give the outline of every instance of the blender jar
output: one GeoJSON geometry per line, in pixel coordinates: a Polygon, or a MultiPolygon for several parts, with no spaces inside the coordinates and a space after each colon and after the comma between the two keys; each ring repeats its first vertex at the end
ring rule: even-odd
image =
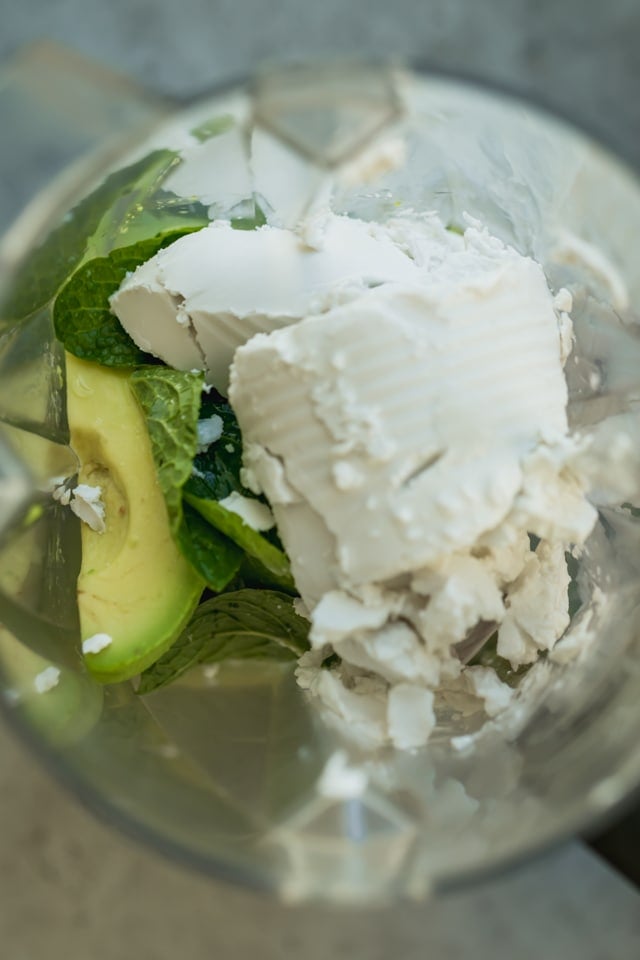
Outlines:
{"type": "MultiPolygon", "coordinates": [[[[76,585],[80,559],[79,519],[51,497],[52,483],[77,471],[66,415],[64,351],[53,333],[51,303],[64,279],[83,262],[167,227],[223,217],[250,226],[260,210],[287,227],[328,200],[335,212],[381,222],[398,211],[435,211],[456,230],[469,214],[519,251],[540,261],[553,287],[574,282],[585,291],[574,312],[575,363],[568,367],[571,425],[591,429],[613,414],[633,418],[640,379],[640,345],[634,312],[640,293],[635,238],[640,235],[640,186],[633,173],[582,133],[518,100],[444,77],[363,64],[281,68],[180,109],[42,49],[10,75],[0,93],[0,107],[13,122],[16,139],[2,165],[29,164],[33,200],[4,236],[0,266],[0,682],[6,718],[80,797],[122,829],[195,867],[287,897],[366,902],[406,895],[418,897],[471,880],[582,828],[622,799],[640,780],[639,520],[623,505],[601,506],[599,522],[573,572],[572,620],[558,657],[550,657],[521,682],[508,723],[488,724],[462,704],[443,711],[430,745],[413,755],[387,750],[373,758],[352,744],[308,703],[288,664],[228,662],[216,670],[195,669],[170,686],[141,698],[130,682],[101,687],[85,670],[80,653],[76,585]],[[355,791],[328,788],[325,773],[337,751],[367,777],[355,791]]],[[[25,197],[8,197],[5,220],[25,197]]]]}

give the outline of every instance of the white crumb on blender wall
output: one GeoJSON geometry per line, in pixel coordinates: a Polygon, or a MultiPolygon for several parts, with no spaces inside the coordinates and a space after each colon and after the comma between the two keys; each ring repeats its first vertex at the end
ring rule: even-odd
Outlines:
{"type": "Polygon", "coordinates": [[[82,652],[85,654],[97,654],[111,645],[114,639],[109,634],[103,633],[96,633],[83,641],[82,646],[82,652]]]}
{"type": "Polygon", "coordinates": [[[33,681],[34,689],[41,694],[48,692],[58,685],[60,677],[60,670],[54,666],[49,666],[35,676],[33,681]]]}

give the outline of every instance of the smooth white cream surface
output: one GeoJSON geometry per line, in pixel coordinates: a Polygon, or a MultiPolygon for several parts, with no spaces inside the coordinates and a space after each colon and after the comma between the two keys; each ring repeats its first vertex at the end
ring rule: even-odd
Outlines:
{"type": "Polygon", "coordinates": [[[235,229],[229,222],[219,221],[202,230],[182,237],[131,274],[111,299],[111,307],[132,339],[142,348],[180,370],[205,369],[207,381],[225,393],[228,385],[228,371],[236,348],[258,332],[270,331],[355,297],[370,286],[393,281],[415,281],[418,273],[415,263],[375,226],[345,217],[328,216],[322,226],[323,245],[319,250],[308,246],[304,239],[293,231],[267,226],[254,230],[235,229]]]}

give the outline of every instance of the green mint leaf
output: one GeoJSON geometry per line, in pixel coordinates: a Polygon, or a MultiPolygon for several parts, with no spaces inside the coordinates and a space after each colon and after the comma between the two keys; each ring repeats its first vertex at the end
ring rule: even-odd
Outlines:
{"type": "Polygon", "coordinates": [[[244,589],[214,597],[199,606],[189,624],[175,644],[152,666],[142,673],[137,693],[145,695],[175,680],[189,669],[201,663],[215,663],[230,659],[266,659],[280,661],[292,661],[307,650],[309,622],[295,614],[292,597],[275,591],[244,589]]]}
{"type": "Polygon", "coordinates": [[[184,499],[213,526],[236,543],[252,558],[260,563],[266,570],[272,582],[288,590],[295,590],[295,585],[290,570],[289,560],[284,552],[247,524],[236,514],[230,511],[214,500],[203,499],[185,491],[184,499]]]}
{"type": "Polygon", "coordinates": [[[131,367],[143,362],[144,354],[129,336],[110,309],[109,298],[119,287],[127,272],[126,264],[117,267],[110,256],[91,260],[79,269],[61,291],[54,304],[54,325],[57,337],[69,352],[81,358],[114,367],[131,367]]]}
{"type": "Polygon", "coordinates": [[[145,355],[128,335],[110,308],[109,299],[117,290],[127,274],[152,257],[161,249],[188,233],[193,232],[193,228],[184,228],[157,235],[130,246],[117,248],[107,256],[90,260],[78,269],[62,289],[55,300],[53,315],[56,335],[68,351],[83,359],[114,367],[130,367],[144,363],[145,355]]]}
{"type": "Polygon", "coordinates": [[[182,521],[182,489],[191,473],[193,460],[197,447],[197,425],[204,374],[178,371],[164,366],[140,367],[132,373],[130,380],[132,388],[145,416],[159,484],[165,498],[172,534],[177,538],[182,521]]]}
{"type": "MultiPolygon", "coordinates": [[[[211,391],[203,394],[200,411],[200,420],[216,415],[222,420],[222,435],[204,451],[197,454],[194,460],[194,471],[185,484],[183,492],[202,500],[215,501],[222,500],[234,491],[248,497],[255,497],[240,481],[240,471],[242,464],[242,437],[234,411],[225,399],[211,391]]],[[[284,554],[275,530],[253,535],[245,530],[234,535],[227,524],[225,534],[242,547],[243,552],[251,549],[242,533],[248,534],[253,545],[253,555],[245,552],[239,573],[241,580],[249,586],[259,588],[277,588],[297,595],[287,566],[285,571],[282,561],[284,554]],[[261,562],[257,555],[262,556],[266,544],[272,569],[261,562]],[[279,552],[274,554],[269,550],[270,544],[279,552]]],[[[209,520],[208,528],[222,530],[219,519],[213,528],[209,520]]],[[[254,498],[264,502],[265,498],[254,498]]]]}
{"type": "MultiPolygon", "coordinates": [[[[242,436],[234,411],[225,399],[211,391],[203,394],[200,412],[201,420],[214,415],[219,416],[223,423],[221,436],[203,452],[197,454],[194,461],[195,470],[185,485],[183,492],[204,500],[221,501],[234,491],[246,496],[266,502],[263,497],[256,498],[252,492],[244,487],[240,480],[240,471],[242,464],[242,436]]],[[[257,557],[245,554],[240,571],[240,576],[247,585],[260,588],[273,587],[296,594],[288,569],[284,576],[279,561],[275,572],[266,567],[257,557]]],[[[265,541],[273,545],[282,554],[282,547],[274,528],[259,535],[265,541]]],[[[263,542],[257,542],[256,551],[263,550],[263,542]]]]}
{"type": "Polygon", "coordinates": [[[242,439],[240,429],[234,411],[226,401],[212,400],[204,393],[200,411],[200,420],[216,415],[222,420],[222,435],[204,451],[195,456],[194,465],[196,469],[186,485],[185,490],[196,496],[204,499],[221,500],[233,492],[238,492],[249,497],[253,495],[243,487],[240,481],[240,471],[242,464],[242,439]]]}
{"type": "Polygon", "coordinates": [[[237,656],[240,640],[245,644],[263,644],[268,658],[295,660],[309,649],[308,637],[310,622],[296,614],[292,597],[277,591],[244,589],[215,597],[201,605],[196,612],[196,617],[209,619],[209,626],[213,628],[208,646],[203,652],[202,662],[211,663],[237,656]]]}
{"type": "Polygon", "coordinates": [[[221,116],[211,117],[189,131],[201,144],[205,142],[213,137],[226,132],[232,128],[235,124],[233,116],[229,114],[225,114],[221,116]]]}
{"type": "Polygon", "coordinates": [[[176,538],[181,552],[203,578],[208,586],[217,593],[224,590],[240,570],[244,555],[240,547],[209,524],[194,509],[183,503],[183,518],[176,538]]]}
{"type": "Polygon", "coordinates": [[[255,557],[245,552],[239,572],[239,578],[244,586],[259,589],[276,589],[287,593],[293,597],[298,597],[299,595],[294,582],[290,574],[282,575],[275,574],[255,557]]]}
{"type": "Polygon", "coordinates": [[[113,244],[106,246],[107,236],[116,233],[132,214],[140,209],[141,199],[157,188],[176,158],[172,150],[157,151],[130,165],[109,175],[89,196],[85,197],[25,260],[18,269],[2,307],[2,318],[10,324],[27,316],[49,303],[63,284],[88,255],[96,255],[95,247],[102,245],[105,253],[113,244]],[[90,250],[92,238],[94,249],[90,250]]]}

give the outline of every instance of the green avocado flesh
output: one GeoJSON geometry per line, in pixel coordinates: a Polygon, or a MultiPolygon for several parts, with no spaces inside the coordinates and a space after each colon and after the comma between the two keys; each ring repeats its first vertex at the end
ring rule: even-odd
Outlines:
{"type": "Polygon", "coordinates": [[[99,533],[82,523],[82,559],[78,582],[78,601],[82,642],[98,634],[106,634],[112,641],[98,652],[84,654],[89,672],[102,683],[113,683],[131,678],[156,661],[173,643],[188,622],[200,598],[204,583],[180,552],[171,535],[165,501],[158,483],[144,416],[131,389],[128,372],[97,366],[67,354],[67,408],[72,447],[80,461],[79,483],[100,487],[105,508],[105,532],[99,533]]]}

